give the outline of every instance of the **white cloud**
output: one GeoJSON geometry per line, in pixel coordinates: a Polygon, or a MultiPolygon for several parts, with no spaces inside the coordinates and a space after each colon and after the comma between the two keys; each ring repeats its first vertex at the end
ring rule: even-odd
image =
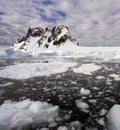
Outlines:
{"type": "Polygon", "coordinates": [[[19,36],[20,36],[27,31],[28,27],[31,26],[45,26],[50,25],[63,24],[67,25],[74,36],[76,37],[80,44],[85,45],[112,45],[112,46],[116,45],[120,45],[120,40],[119,36],[120,32],[120,1],[118,0],[99,0],[101,1],[95,0],[68,0],[63,0],[59,1],[53,0],[20,0],[22,1],[16,0],[0,0],[0,33],[0,43],[4,42],[9,43],[17,39],[15,38],[19,36]]]}

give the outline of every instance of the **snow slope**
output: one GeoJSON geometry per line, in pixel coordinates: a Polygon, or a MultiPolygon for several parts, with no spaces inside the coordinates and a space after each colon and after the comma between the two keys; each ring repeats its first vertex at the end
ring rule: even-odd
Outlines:
{"type": "Polygon", "coordinates": [[[18,39],[16,43],[13,46],[14,51],[21,50],[22,52],[26,52],[30,53],[37,55],[39,52],[44,51],[50,51],[48,50],[57,51],[55,50],[69,51],[70,47],[68,46],[76,46],[78,45],[76,41],[71,35],[69,31],[68,27],[67,27],[63,25],[58,25],[60,26],[56,26],[52,28],[53,27],[45,28],[38,27],[34,28],[29,28],[26,36],[21,38],[22,39],[18,39]]]}

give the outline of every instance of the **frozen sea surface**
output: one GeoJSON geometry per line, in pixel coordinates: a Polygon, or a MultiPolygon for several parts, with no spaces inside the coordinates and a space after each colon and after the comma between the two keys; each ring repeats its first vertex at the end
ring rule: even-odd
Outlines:
{"type": "MultiPolygon", "coordinates": [[[[18,67],[20,63],[25,65],[30,64],[42,64],[41,68],[48,63],[48,65],[56,61],[56,62],[61,64],[56,64],[58,68],[57,69],[61,68],[64,63],[63,69],[65,67],[64,71],[50,74],[46,76],[47,75],[37,75],[26,78],[27,79],[15,78],[10,72],[9,76],[5,76],[0,78],[0,112],[6,101],[9,102],[6,109],[10,110],[9,109],[10,104],[22,102],[27,101],[34,103],[39,102],[44,102],[50,104],[54,105],[59,107],[58,117],[54,119],[52,118],[47,121],[43,123],[39,123],[36,125],[32,122],[28,125],[20,128],[23,130],[33,130],[48,129],[52,130],[63,129],[61,130],[68,129],[73,129],[78,130],[76,129],[87,130],[104,130],[108,128],[108,113],[111,107],[116,104],[120,104],[120,80],[118,80],[120,77],[120,65],[119,61],[116,62],[112,61],[108,62],[98,60],[94,60],[82,58],[31,58],[22,58],[0,58],[0,72],[5,72],[4,75],[7,75],[7,68],[12,67],[12,70],[17,64],[17,69],[21,69],[18,67]],[[87,66],[87,73],[82,72],[87,66]],[[9,78],[12,76],[14,78],[9,78]],[[68,65],[72,64],[72,66],[68,65]]],[[[54,67],[50,66],[49,70],[54,71],[54,67]]],[[[17,129],[16,127],[12,129],[17,129]]]]}

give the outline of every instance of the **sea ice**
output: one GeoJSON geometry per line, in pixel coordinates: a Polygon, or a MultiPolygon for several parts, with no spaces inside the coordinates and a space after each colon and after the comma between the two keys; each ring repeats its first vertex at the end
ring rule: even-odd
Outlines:
{"type": "Polygon", "coordinates": [[[83,95],[90,95],[91,91],[87,89],[81,88],[80,90],[80,94],[83,95]]]}
{"type": "Polygon", "coordinates": [[[110,127],[110,130],[120,130],[120,105],[115,105],[111,108],[109,116],[110,127]]]}
{"type": "Polygon", "coordinates": [[[89,105],[81,100],[76,100],[75,103],[78,108],[82,111],[87,113],[88,111],[89,113],[88,108],[89,110],[89,105]]]}
{"type": "Polygon", "coordinates": [[[6,129],[4,130],[9,130],[13,128],[18,127],[16,128],[27,126],[25,125],[30,125],[32,123],[36,124],[39,123],[47,122],[49,118],[56,118],[58,115],[58,106],[54,106],[45,102],[35,101],[35,102],[28,99],[18,102],[6,102],[0,106],[0,130],[6,129]]]}
{"type": "Polygon", "coordinates": [[[91,63],[87,64],[83,64],[81,65],[77,68],[73,68],[73,70],[75,73],[79,73],[87,75],[92,75],[92,72],[94,72],[102,68],[101,66],[97,65],[94,63],[91,63]]]}
{"type": "Polygon", "coordinates": [[[4,78],[17,79],[26,79],[39,76],[43,76],[52,74],[61,73],[67,71],[69,67],[72,67],[76,65],[76,63],[65,62],[61,61],[53,61],[55,62],[45,63],[22,63],[10,66],[8,66],[5,68],[1,70],[0,71],[0,77],[4,78]]]}
{"type": "Polygon", "coordinates": [[[119,75],[114,73],[109,75],[109,76],[113,78],[119,78],[119,75]]]}
{"type": "Polygon", "coordinates": [[[105,77],[103,76],[97,76],[96,78],[100,80],[101,79],[105,79],[105,77]]]}

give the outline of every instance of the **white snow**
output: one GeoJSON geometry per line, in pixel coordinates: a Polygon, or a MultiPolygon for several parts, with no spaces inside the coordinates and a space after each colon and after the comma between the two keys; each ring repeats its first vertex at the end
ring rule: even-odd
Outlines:
{"type": "Polygon", "coordinates": [[[75,73],[79,73],[87,75],[92,75],[92,72],[94,72],[102,68],[101,66],[97,65],[94,63],[91,63],[87,64],[83,64],[81,65],[77,68],[73,68],[73,70],[75,73]]]}
{"type": "Polygon", "coordinates": [[[56,118],[58,115],[58,106],[54,106],[45,102],[35,101],[35,102],[28,99],[18,102],[6,102],[0,106],[0,130],[10,130],[11,128],[18,127],[23,127],[32,123],[36,124],[39,123],[47,122],[49,118],[56,118]]]}
{"type": "Polygon", "coordinates": [[[61,33],[57,36],[57,40],[58,40],[63,36],[68,33],[68,30],[65,28],[63,28],[61,33]]]}
{"type": "Polygon", "coordinates": [[[80,89],[80,94],[83,95],[90,95],[91,91],[87,89],[83,88],[80,89]]]}
{"type": "Polygon", "coordinates": [[[5,68],[1,70],[0,71],[0,77],[4,78],[17,79],[27,79],[32,77],[43,76],[52,74],[61,73],[67,71],[69,67],[72,67],[76,65],[76,63],[72,63],[63,61],[52,61],[54,62],[44,63],[23,63],[10,66],[8,66],[5,68]]]}
{"type": "Polygon", "coordinates": [[[110,127],[111,129],[109,130],[120,130],[120,105],[117,105],[117,104],[113,106],[110,111],[109,117],[110,127]]]}

